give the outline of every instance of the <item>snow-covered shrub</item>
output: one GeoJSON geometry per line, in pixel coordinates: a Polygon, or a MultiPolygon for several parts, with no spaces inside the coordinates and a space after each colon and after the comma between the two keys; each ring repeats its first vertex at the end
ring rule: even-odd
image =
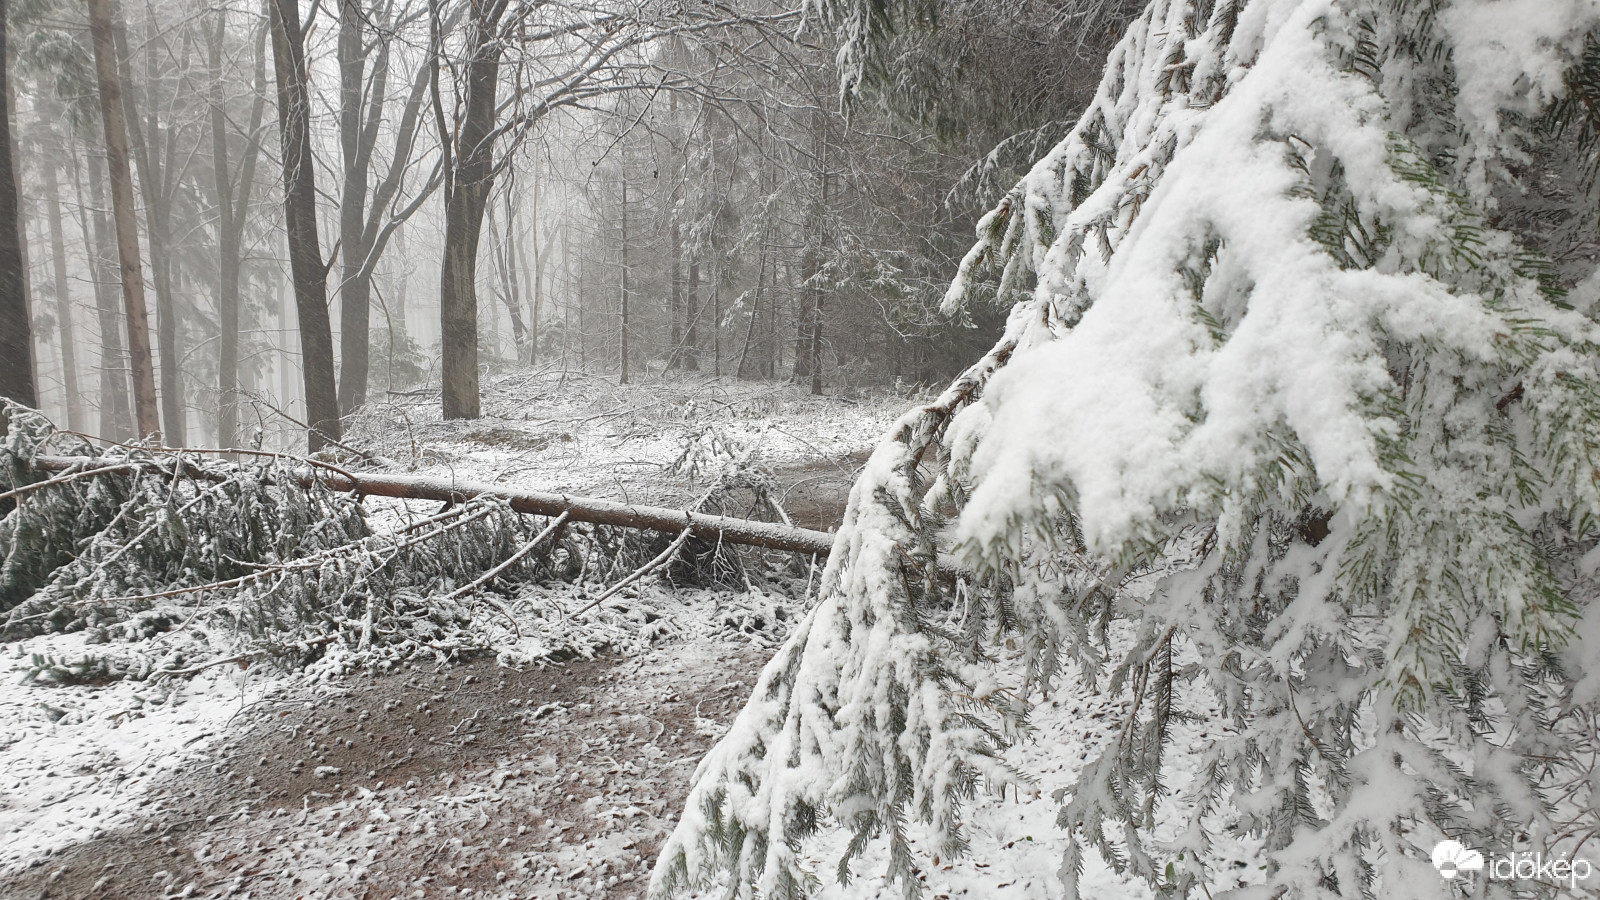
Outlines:
{"type": "MultiPolygon", "coordinates": [[[[1556,846],[1595,827],[1595,799],[1580,760],[1593,752],[1600,669],[1585,639],[1600,639],[1593,551],[1600,508],[1600,287],[1593,252],[1600,10],[1592,0],[1154,0],[1111,55],[1097,96],[1075,128],[987,216],[946,300],[955,310],[986,268],[1000,271],[999,297],[1020,295],[1001,342],[933,404],[907,414],[875,453],[854,490],[818,602],[765,671],[746,710],[701,767],[683,819],[656,867],[656,895],[727,875],[739,896],[800,897],[816,878],[802,863],[807,837],[826,825],[852,832],[839,874],[873,839],[887,840],[891,874],[917,892],[908,821],[927,822],[933,854],[962,849],[960,805],[982,780],[1009,780],[996,755],[1022,721],[1017,699],[1054,676],[1061,659],[1131,698],[1130,721],[1063,797],[1059,823],[1070,839],[1061,871],[1071,898],[1086,847],[1168,896],[1211,889],[1210,840],[1223,827],[1257,835],[1267,859],[1259,897],[1451,896],[1427,854],[1445,836],[1475,847],[1556,846]],[[1224,719],[1192,782],[1168,784],[1168,726],[1212,704],[1224,719]],[[949,515],[955,555],[979,574],[976,586],[940,575],[935,535],[949,515]],[[1030,652],[1018,667],[991,660],[1002,628],[1030,652]],[[1111,642],[1113,619],[1129,620],[1132,642],[1111,642]],[[1156,587],[1132,597],[1123,587],[1137,574],[1156,587]]],[[[1538,884],[1490,881],[1479,886],[1491,897],[1538,884]]]]}

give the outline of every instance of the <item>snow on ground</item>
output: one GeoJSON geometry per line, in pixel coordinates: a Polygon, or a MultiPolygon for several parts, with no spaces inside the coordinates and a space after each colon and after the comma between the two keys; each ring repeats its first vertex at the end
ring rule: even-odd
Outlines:
{"type": "Polygon", "coordinates": [[[69,687],[24,683],[36,654],[61,658],[81,657],[88,650],[81,634],[40,636],[10,644],[0,677],[0,832],[12,838],[0,844],[0,871],[13,869],[45,854],[136,822],[152,788],[187,766],[206,764],[210,745],[232,720],[279,681],[235,668],[211,670],[192,679],[159,683],[127,681],[69,687]]]}
{"type": "Polygon", "coordinates": [[[746,454],[751,462],[775,468],[841,458],[869,449],[912,400],[890,392],[814,397],[794,385],[683,377],[619,386],[606,379],[550,368],[494,375],[485,381],[483,417],[469,422],[440,420],[438,392],[388,398],[371,403],[352,425],[348,440],[426,475],[495,482],[521,488],[636,501],[645,496],[661,503],[693,494],[673,469],[697,466],[701,477],[722,457],[746,454]]]}
{"type": "MultiPolygon", "coordinates": [[[[1108,741],[1114,741],[1125,723],[1129,696],[1082,691],[1070,669],[1057,681],[1061,689],[1047,698],[1037,695],[1030,738],[1009,749],[1004,758],[1030,781],[1020,794],[1009,790],[1003,798],[981,793],[967,813],[970,854],[922,873],[925,895],[933,900],[1031,900],[1062,895],[1059,871],[1066,840],[1056,822],[1059,795],[1108,741]]],[[[856,877],[845,886],[830,878],[845,842],[835,835],[812,853],[811,861],[828,886],[817,895],[823,900],[854,900],[900,898],[903,892],[884,878],[888,857],[881,846],[868,851],[853,867],[856,877]]],[[[1167,752],[1171,773],[1167,820],[1177,825],[1183,804],[1181,797],[1210,738],[1207,722],[1174,724],[1174,738],[1167,752]]],[[[1086,849],[1079,895],[1100,900],[1147,900],[1155,895],[1146,883],[1118,874],[1093,849],[1086,849]]],[[[1217,852],[1227,860],[1222,871],[1213,871],[1208,888],[1213,893],[1260,881],[1258,843],[1221,834],[1216,839],[1217,852]]]]}
{"type": "MultiPolygon", "coordinates": [[[[743,703],[758,671],[804,604],[803,573],[787,590],[736,592],[673,588],[652,576],[582,617],[571,615],[593,596],[594,586],[532,585],[503,600],[517,627],[504,627],[496,658],[402,663],[372,672],[339,652],[295,674],[227,662],[187,679],[66,684],[24,683],[41,658],[74,659],[94,650],[78,634],[37,637],[7,645],[0,680],[0,829],[14,838],[0,846],[0,897],[161,897],[354,898],[358,897],[625,898],[641,896],[658,843],[674,823],[695,765],[743,703]]],[[[813,398],[793,387],[704,381],[655,382],[624,388],[547,370],[494,378],[484,419],[469,423],[438,422],[435,397],[399,397],[353,429],[350,440],[424,473],[663,504],[691,500],[730,456],[765,467],[819,528],[835,519],[861,454],[910,401],[903,397],[813,398]]],[[[973,854],[925,873],[929,897],[1057,897],[1061,842],[1052,795],[1121,724],[1122,699],[1067,690],[1043,703],[1035,720],[1036,739],[1010,751],[1016,767],[1038,779],[1018,798],[979,797],[969,815],[973,854]]],[[[831,883],[840,843],[825,840],[813,849],[829,900],[902,896],[881,878],[882,858],[869,850],[848,887],[831,883]]],[[[1127,882],[1090,856],[1084,893],[1107,900],[1151,897],[1148,887],[1127,882]]],[[[1185,724],[1178,742],[1179,765],[1207,736],[1185,724]]],[[[1253,855],[1240,846],[1234,876],[1249,879],[1253,855]]],[[[173,652],[156,639],[134,649],[152,656],[173,652]]]]}

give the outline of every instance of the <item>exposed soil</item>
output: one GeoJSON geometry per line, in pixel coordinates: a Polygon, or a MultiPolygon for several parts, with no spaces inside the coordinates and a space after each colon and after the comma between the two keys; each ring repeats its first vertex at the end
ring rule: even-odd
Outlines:
{"type": "Polygon", "coordinates": [[[149,794],[140,824],[64,850],[0,882],[5,898],[329,897],[636,897],[641,895],[656,848],[683,800],[694,764],[746,696],[765,653],[748,651],[714,660],[582,660],[517,672],[487,660],[378,676],[354,676],[317,691],[305,687],[256,706],[235,723],[235,736],[214,748],[214,765],[180,774],[149,794]]]}
{"type": "Polygon", "coordinates": [[[842,520],[850,488],[870,454],[870,450],[862,450],[839,458],[816,460],[779,469],[775,473],[782,490],[781,503],[795,525],[822,531],[836,530],[842,520]]]}

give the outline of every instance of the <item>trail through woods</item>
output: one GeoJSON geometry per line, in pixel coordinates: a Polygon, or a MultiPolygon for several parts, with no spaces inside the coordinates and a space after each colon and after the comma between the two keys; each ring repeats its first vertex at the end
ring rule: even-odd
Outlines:
{"type": "MultiPolygon", "coordinates": [[[[85,631],[10,641],[0,696],[0,830],[17,838],[0,846],[0,898],[223,898],[640,898],[658,845],[679,816],[695,764],[746,701],[761,668],[808,603],[815,572],[801,565],[782,579],[737,590],[680,587],[658,573],[645,577],[599,610],[572,616],[601,585],[558,583],[517,588],[499,601],[516,621],[484,626],[493,646],[468,658],[421,657],[371,666],[357,649],[335,645],[304,669],[289,671],[206,644],[161,633],[131,644],[88,645],[85,631]],[[208,667],[193,676],[62,684],[23,680],[45,663],[130,651],[170,659],[175,646],[208,667]]],[[[686,508],[733,469],[764,477],[795,525],[823,530],[835,526],[866,449],[908,401],[905,397],[809,398],[798,389],[713,382],[650,383],[622,388],[548,373],[497,380],[486,422],[440,423],[426,398],[398,397],[372,405],[348,438],[416,474],[686,508]]],[[[972,811],[973,854],[923,873],[928,897],[1027,900],[1054,895],[1060,854],[1053,796],[1098,743],[1118,733],[1125,697],[1093,695],[1053,697],[1034,722],[1041,743],[1014,747],[1012,761],[1038,780],[1004,800],[982,796],[972,811]]],[[[830,873],[842,847],[823,842],[812,859],[828,898],[900,897],[883,876],[884,860],[868,852],[849,885],[835,884],[830,873]]],[[[1144,898],[1149,893],[1095,862],[1084,878],[1103,898],[1144,898]]],[[[390,498],[368,499],[374,522],[438,508],[390,498]]],[[[1252,880],[1255,853],[1241,845],[1235,855],[1241,884],[1252,880]]],[[[1176,754],[1190,760],[1207,735],[1191,727],[1176,754]]]]}
{"type": "MultiPolygon", "coordinates": [[[[0,830],[20,837],[0,848],[0,897],[140,897],[638,896],[658,841],[680,808],[694,763],[746,698],[754,676],[804,601],[777,593],[681,590],[653,575],[620,598],[640,613],[628,624],[600,609],[552,635],[548,621],[523,617],[524,640],[505,634],[503,651],[463,660],[421,660],[377,672],[331,655],[300,672],[285,672],[247,658],[209,667],[195,676],[71,684],[22,683],[41,663],[127,651],[154,652],[163,635],[133,645],[89,646],[82,632],[11,641],[0,696],[0,830]]],[[[686,506],[703,495],[729,464],[764,474],[796,524],[824,530],[837,524],[855,468],[903,398],[812,399],[794,390],[699,381],[614,388],[601,381],[549,371],[496,381],[484,422],[440,423],[431,403],[401,396],[372,403],[349,439],[397,461],[397,470],[444,481],[484,480],[515,488],[582,492],[619,501],[686,506]]],[[[581,586],[554,584],[506,602],[520,616],[519,600],[576,608],[587,599],[581,586]]],[[[371,498],[374,523],[407,514],[412,501],[371,498]]],[[[256,423],[270,447],[272,423],[261,417],[256,423]]]]}

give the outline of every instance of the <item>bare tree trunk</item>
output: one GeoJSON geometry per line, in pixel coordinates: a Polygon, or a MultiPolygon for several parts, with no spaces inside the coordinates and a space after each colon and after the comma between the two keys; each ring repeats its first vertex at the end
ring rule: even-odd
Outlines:
{"type": "Polygon", "coordinates": [[[666,365],[670,371],[683,368],[683,325],[682,310],[683,302],[682,279],[682,257],[681,234],[674,202],[670,211],[669,235],[670,271],[669,338],[671,347],[666,365]]]}
{"type": "MultiPolygon", "coordinates": [[[[528,330],[522,318],[521,300],[518,284],[516,249],[513,234],[515,228],[514,209],[510,185],[504,193],[504,225],[492,253],[501,283],[502,299],[511,321],[514,345],[519,363],[528,363],[528,330]]],[[[493,217],[491,213],[490,218],[490,235],[495,236],[493,217]]]]}
{"type": "Polygon", "coordinates": [[[568,226],[564,223],[561,230],[562,244],[563,292],[562,363],[563,373],[567,368],[569,348],[574,336],[571,325],[571,315],[574,293],[574,286],[571,263],[572,259],[568,226]]]}
{"type": "MultiPolygon", "coordinates": [[[[167,159],[162,159],[159,123],[154,96],[146,99],[146,123],[141,127],[134,96],[129,89],[134,84],[129,65],[131,50],[121,15],[113,15],[111,22],[120,78],[124,89],[122,96],[127,131],[145,203],[146,232],[151,256],[150,263],[156,303],[158,373],[160,388],[160,401],[165,443],[175,446],[186,446],[186,423],[180,363],[182,354],[179,342],[172,270],[170,191],[167,179],[175,146],[169,133],[167,159]]],[[[145,44],[146,82],[153,92],[157,79],[154,15],[152,11],[149,38],[145,44]]]]}
{"type": "Polygon", "coordinates": [[[67,420],[69,429],[82,432],[87,426],[87,417],[80,388],[76,352],[76,336],[65,254],[65,243],[59,197],[59,182],[53,161],[47,160],[40,165],[43,170],[59,331],[62,350],[63,377],[67,403],[67,420]]]}
{"type": "Polygon", "coordinates": [[[107,160],[123,297],[127,318],[128,341],[134,398],[135,426],[140,439],[161,436],[143,278],[140,259],[121,82],[116,59],[109,0],[87,0],[102,116],[106,138],[107,160]]]}
{"type": "Polygon", "coordinates": [[[755,377],[756,366],[749,363],[751,346],[754,341],[758,321],[761,314],[767,263],[766,243],[763,235],[761,248],[759,252],[758,277],[752,300],[746,332],[734,376],[740,379],[750,379],[755,377]]]}
{"type": "Polygon", "coordinates": [[[77,153],[68,155],[80,217],[79,225],[94,289],[101,344],[99,367],[98,395],[100,418],[98,435],[117,441],[125,441],[134,437],[129,390],[128,360],[124,342],[124,327],[119,315],[111,261],[115,254],[104,212],[104,189],[102,168],[91,161],[87,167],[91,186],[90,200],[93,210],[85,200],[77,153]]]}
{"type": "Polygon", "coordinates": [[[218,444],[224,448],[238,445],[238,361],[240,330],[240,283],[242,263],[242,239],[260,144],[256,138],[264,114],[265,72],[265,30],[257,33],[255,71],[256,96],[252,104],[249,131],[235,186],[235,174],[229,163],[227,124],[228,118],[222,89],[223,79],[221,64],[227,22],[225,10],[219,10],[208,51],[211,86],[210,119],[216,196],[219,219],[218,258],[219,361],[218,382],[218,444]]]}
{"type": "MultiPolygon", "coordinates": [[[[0,0],[0,395],[30,407],[38,407],[38,390],[34,372],[31,325],[24,279],[21,234],[20,207],[13,153],[10,100],[10,63],[7,51],[6,0],[0,0]]],[[[4,434],[5,418],[0,415],[0,434],[4,434]]]]}
{"type": "Polygon", "coordinates": [[[308,444],[312,453],[325,447],[329,439],[337,440],[342,434],[334,372],[331,329],[327,306],[326,281],[328,266],[322,259],[316,214],[315,166],[310,137],[307,73],[297,0],[272,0],[272,26],[285,192],[285,217],[291,267],[299,325],[303,377],[307,408],[308,444]]]}
{"type": "Polygon", "coordinates": [[[579,353],[579,371],[587,371],[587,338],[585,320],[584,290],[585,286],[584,275],[584,256],[580,254],[578,261],[577,296],[578,320],[578,327],[577,334],[579,353]]]}
{"type": "MultiPolygon", "coordinates": [[[[822,368],[824,309],[824,293],[814,278],[810,288],[811,299],[810,310],[811,320],[809,353],[810,391],[812,395],[822,395],[822,368]]],[[[819,112],[817,116],[820,147],[819,157],[823,169],[819,204],[817,209],[816,226],[819,245],[828,225],[828,206],[831,181],[831,174],[827,169],[828,164],[827,119],[819,112]]],[[[819,254],[814,263],[814,276],[820,274],[820,245],[819,254]]]]}
{"type": "Polygon", "coordinates": [[[827,220],[827,205],[831,178],[827,170],[827,146],[826,119],[819,109],[814,115],[813,133],[817,148],[816,155],[821,167],[819,201],[813,204],[802,262],[803,295],[800,325],[797,329],[794,374],[796,380],[809,377],[812,395],[822,394],[821,366],[822,352],[823,297],[818,279],[820,275],[822,246],[827,220]]]}
{"type": "Polygon", "coordinates": [[[531,278],[530,304],[530,329],[528,357],[526,361],[529,365],[537,365],[541,310],[543,303],[543,274],[544,258],[539,236],[540,214],[540,175],[536,166],[533,173],[532,221],[530,226],[532,247],[530,266],[528,254],[523,253],[524,277],[531,278]]]}
{"type": "Polygon", "coordinates": [[[621,275],[620,318],[620,384],[629,384],[629,268],[629,230],[628,207],[628,186],[627,177],[625,173],[622,180],[621,253],[622,258],[621,275]]]}
{"type": "Polygon", "coordinates": [[[699,367],[698,324],[699,311],[698,304],[698,293],[700,281],[700,272],[698,260],[691,255],[688,270],[688,282],[686,296],[684,341],[683,346],[683,369],[697,371],[699,367]]]}
{"type": "MultiPolygon", "coordinates": [[[[356,0],[340,0],[339,7],[340,24],[336,52],[340,71],[340,135],[344,172],[340,206],[340,241],[343,273],[339,291],[341,314],[341,346],[338,397],[340,411],[348,414],[364,401],[368,386],[371,277],[361,277],[368,250],[363,244],[369,168],[373,145],[363,140],[362,103],[365,69],[361,29],[364,14],[356,0]]],[[[375,62],[373,111],[381,109],[387,81],[387,42],[378,51],[375,62]]]]}
{"type": "Polygon", "coordinates": [[[794,357],[792,376],[795,381],[809,378],[812,373],[812,356],[810,348],[814,323],[814,299],[817,264],[817,252],[813,245],[814,235],[808,235],[806,247],[802,252],[800,267],[801,284],[797,305],[797,318],[794,347],[794,357]]]}
{"type": "MultiPolygon", "coordinates": [[[[441,274],[442,415],[447,419],[477,419],[480,413],[478,358],[478,309],[476,293],[476,263],[482,225],[494,176],[494,146],[498,80],[503,45],[497,36],[498,23],[508,4],[502,0],[473,0],[468,15],[466,52],[459,68],[464,78],[463,114],[456,132],[451,174],[446,184],[444,253],[441,274]]],[[[435,25],[437,30],[437,4],[435,0],[435,25]]]]}
{"type": "MultiPolygon", "coordinates": [[[[551,517],[567,514],[569,521],[674,534],[686,532],[709,543],[738,545],[823,556],[830,554],[836,537],[833,533],[768,522],[592,498],[511,488],[495,484],[399,474],[333,472],[304,466],[292,471],[290,482],[308,488],[328,489],[366,495],[459,504],[478,498],[499,498],[515,513],[551,517]]],[[[129,460],[127,465],[107,465],[89,457],[38,456],[30,463],[40,472],[85,471],[105,473],[126,472],[129,467],[171,471],[172,457],[129,460]]],[[[940,573],[970,576],[970,572],[949,556],[941,553],[937,563],[940,573]]]]}

